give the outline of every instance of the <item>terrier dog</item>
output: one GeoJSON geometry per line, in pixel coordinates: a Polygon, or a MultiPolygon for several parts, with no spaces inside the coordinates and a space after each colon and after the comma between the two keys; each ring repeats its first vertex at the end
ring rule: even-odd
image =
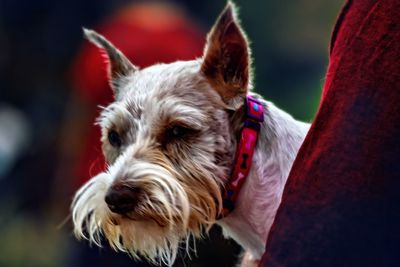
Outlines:
{"type": "Polygon", "coordinates": [[[141,70],[133,64],[103,36],[91,30],[84,30],[86,38],[102,49],[109,60],[109,79],[116,101],[104,108],[98,120],[102,133],[102,148],[108,164],[108,169],[89,180],[76,194],[72,204],[72,214],[75,234],[79,238],[85,238],[99,246],[103,236],[114,249],[127,252],[136,258],[143,257],[154,263],[172,265],[179,246],[185,243],[188,251],[192,237],[199,237],[214,224],[221,225],[225,237],[231,237],[243,247],[251,260],[256,262],[263,254],[268,234],[278,208],[289,171],[299,148],[309,128],[308,124],[300,122],[251,91],[251,59],[247,38],[239,24],[233,4],[229,2],[209,33],[203,57],[192,61],[180,61],[169,64],[157,64],[141,70]]]}

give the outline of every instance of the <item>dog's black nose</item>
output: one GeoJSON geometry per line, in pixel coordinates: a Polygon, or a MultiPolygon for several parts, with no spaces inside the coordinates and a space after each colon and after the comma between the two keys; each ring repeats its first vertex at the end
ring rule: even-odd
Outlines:
{"type": "Polygon", "coordinates": [[[112,212],[117,213],[123,215],[134,210],[139,200],[139,191],[137,188],[131,187],[124,185],[114,185],[109,188],[107,193],[105,197],[105,201],[112,212]]]}

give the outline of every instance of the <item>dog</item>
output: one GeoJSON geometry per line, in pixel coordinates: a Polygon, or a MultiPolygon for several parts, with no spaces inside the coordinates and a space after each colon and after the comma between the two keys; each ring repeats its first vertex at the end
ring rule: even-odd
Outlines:
{"type": "Polygon", "coordinates": [[[234,4],[229,1],[208,35],[203,57],[190,61],[179,61],[168,64],[158,64],[142,69],[138,68],[104,37],[94,31],[84,29],[84,36],[104,52],[108,59],[110,84],[114,94],[115,101],[103,109],[98,121],[102,134],[102,149],[108,164],[107,170],[95,176],[77,191],[71,207],[75,235],[99,245],[104,237],[113,249],[127,252],[135,258],[144,258],[155,264],[173,265],[179,246],[185,245],[188,252],[193,238],[201,238],[214,223],[222,227],[224,236],[232,238],[246,250],[243,266],[250,263],[256,264],[264,252],[266,240],[278,208],[287,178],[293,162],[309,128],[309,124],[298,121],[252,91],[251,56],[247,38],[238,21],[234,4]]]}

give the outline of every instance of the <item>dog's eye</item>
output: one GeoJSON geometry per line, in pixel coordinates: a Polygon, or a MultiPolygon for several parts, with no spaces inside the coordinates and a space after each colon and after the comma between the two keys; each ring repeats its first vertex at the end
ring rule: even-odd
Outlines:
{"type": "Polygon", "coordinates": [[[112,130],[110,132],[109,130],[108,137],[109,143],[114,147],[120,147],[122,143],[121,139],[119,135],[116,131],[112,130]]]}
{"type": "Polygon", "coordinates": [[[173,130],[171,130],[173,135],[178,137],[183,135],[184,134],[186,129],[182,127],[178,126],[176,126],[171,129],[173,130]]]}
{"type": "Polygon", "coordinates": [[[187,129],[181,126],[174,126],[170,131],[171,135],[175,137],[182,137],[185,133],[187,129]]]}
{"type": "Polygon", "coordinates": [[[181,138],[194,132],[194,130],[183,126],[173,126],[168,132],[170,137],[181,138]]]}

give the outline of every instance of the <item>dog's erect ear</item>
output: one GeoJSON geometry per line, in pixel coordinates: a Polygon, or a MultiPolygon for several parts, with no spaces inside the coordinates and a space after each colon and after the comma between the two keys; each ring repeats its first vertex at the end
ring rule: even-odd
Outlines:
{"type": "Polygon", "coordinates": [[[112,88],[114,92],[114,96],[117,100],[120,96],[120,83],[122,78],[132,73],[139,69],[131,63],[128,58],[109,41],[103,36],[95,31],[83,28],[84,36],[91,42],[100,48],[104,50],[108,59],[108,69],[109,81],[112,88]]]}
{"type": "Polygon", "coordinates": [[[237,96],[246,94],[250,86],[250,51],[248,45],[247,39],[238,22],[236,16],[235,6],[229,1],[208,35],[207,42],[205,49],[204,56],[201,68],[202,71],[212,85],[219,93],[226,103],[237,96]]]}

